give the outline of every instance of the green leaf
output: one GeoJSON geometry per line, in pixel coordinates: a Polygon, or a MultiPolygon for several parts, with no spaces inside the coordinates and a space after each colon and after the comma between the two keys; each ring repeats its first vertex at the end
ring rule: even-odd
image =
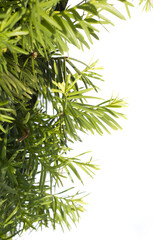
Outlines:
{"type": "Polygon", "coordinates": [[[14,215],[16,215],[16,214],[18,210],[18,206],[17,206],[8,217],[5,221],[4,224],[8,224],[7,223],[14,215]]]}
{"type": "Polygon", "coordinates": [[[23,49],[21,49],[21,48],[10,43],[5,43],[8,48],[8,50],[9,48],[11,52],[15,52],[27,55],[30,53],[28,52],[23,49]]]}
{"type": "Polygon", "coordinates": [[[0,183],[0,187],[7,191],[9,193],[17,194],[16,193],[16,191],[12,188],[6,184],[4,183],[0,183]]]}
{"type": "Polygon", "coordinates": [[[8,37],[11,37],[24,35],[28,35],[30,33],[27,31],[17,31],[19,30],[11,32],[7,32],[4,34],[8,37]]]}
{"type": "Polygon", "coordinates": [[[80,175],[77,170],[73,165],[72,163],[69,163],[68,166],[72,171],[75,175],[81,182],[83,185],[83,182],[80,175]]]}
{"type": "Polygon", "coordinates": [[[68,16],[69,15],[66,15],[63,11],[62,16],[66,19],[62,19],[63,23],[65,26],[71,38],[72,39],[70,39],[73,44],[77,47],[80,48],[80,46],[77,39],[77,31],[74,25],[71,20],[68,16]]]}
{"type": "Polygon", "coordinates": [[[123,20],[127,20],[125,18],[116,8],[109,4],[103,4],[102,7],[102,9],[107,11],[111,13],[119,18],[123,20]]]}
{"type": "Polygon", "coordinates": [[[77,6],[78,9],[81,9],[87,11],[89,13],[91,13],[96,16],[97,14],[98,16],[98,13],[96,7],[95,8],[94,4],[92,4],[88,2],[87,3],[77,6]]]}
{"type": "Polygon", "coordinates": [[[53,0],[49,1],[49,0],[46,2],[40,2],[39,5],[41,8],[46,8],[44,9],[48,8],[46,9],[50,8],[49,9],[57,5],[57,3],[61,0],[53,0]]]}
{"type": "Polygon", "coordinates": [[[4,133],[6,133],[6,131],[2,125],[0,123],[0,130],[4,133]]]}
{"type": "Polygon", "coordinates": [[[49,17],[44,11],[40,9],[40,13],[43,19],[46,20],[47,23],[61,31],[62,31],[62,29],[58,22],[56,21],[55,20],[53,17],[49,17]]]}
{"type": "MultiPolygon", "coordinates": [[[[68,99],[70,97],[78,96],[78,99],[80,95],[81,96],[83,94],[93,90],[93,88],[88,88],[88,89],[77,91],[75,91],[68,93],[67,97],[68,95],[68,99]]],[[[97,98],[95,97],[97,99],[99,98],[97,98]]],[[[73,85],[74,85],[74,84],[73,83],[73,85]]],[[[86,96],[85,97],[86,99],[86,96]]],[[[91,97],[92,99],[92,96],[91,97]]],[[[94,97],[93,97],[93,98],[94,98],[94,97]]]]}

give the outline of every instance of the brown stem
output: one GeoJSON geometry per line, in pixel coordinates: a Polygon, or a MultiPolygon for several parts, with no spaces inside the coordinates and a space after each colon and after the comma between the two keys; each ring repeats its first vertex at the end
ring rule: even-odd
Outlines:
{"type": "Polygon", "coordinates": [[[25,139],[26,138],[27,138],[30,132],[30,130],[28,129],[26,129],[25,135],[21,137],[21,138],[17,140],[18,143],[25,139]]]}

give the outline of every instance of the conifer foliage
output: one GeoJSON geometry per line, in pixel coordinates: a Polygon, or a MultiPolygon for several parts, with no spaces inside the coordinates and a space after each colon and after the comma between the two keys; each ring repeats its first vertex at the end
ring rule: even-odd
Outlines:
{"type": "MultiPolygon", "coordinates": [[[[102,135],[104,131],[110,132],[111,128],[115,130],[121,128],[116,119],[124,115],[116,110],[126,105],[122,99],[114,98],[103,100],[96,98],[97,87],[95,82],[102,81],[101,75],[97,73],[95,61],[89,65],[77,59],[72,59],[68,53],[71,44],[79,49],[90,48],[94,38],[98,40],[98,34],[97,23],[105,26],[112,23],[105,15],[106,11],[122,19],[126,19],[113,5],[104,0],[97,0],[81,1],[73,7],[69,6],[68,0],[0,0],[0,7],[0,240],[10,239],[28,229],[37,229],[43,226],[56,228],[57,223],[64,229],[65,226],[70,229],[71,223],[76,223],[84,209],[84,201],[79,192],[74,193],[74,190],[66,188],[60,192],[60,187],[64,188],[63,182],[70,180],[74,187],[74,181],[77,180],[83,183],[81,171],[91,176],[98,167],[84,155],[83,161],[81,156],[69,157],[69,144],[81,140],[78,132],[91,133],[97,132],[102,135]],[[88,99],[96,99],[100,102],[95,105],[89,104],[88,99]],[[78,68],[78,63],[82,65],[82,69],[78,68]],[[95,91],[94,97],[90,94],[95,91]]],[[[129,7],[133,5],[127,1],[121,1],[129,12],[129,7]]]]}

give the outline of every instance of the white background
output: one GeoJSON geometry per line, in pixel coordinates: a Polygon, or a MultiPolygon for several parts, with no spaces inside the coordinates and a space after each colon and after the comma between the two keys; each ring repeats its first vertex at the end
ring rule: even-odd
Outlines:
{"type": "MultiPolygon", "coordinates": [[[[43,231],[33,232],[30,235],[26,233],[19,239],[24,240],[40,239],[51,240],[90,239],[105,240],[153,240],[153,149],[152,145],[153,129],[153,95],[152,91],[153,73],[153,12],[143,13],[141,8],[134,8],[132,11],[132,18],[125,21],[114,19],[116,23],[116,27],[109,27],[109,33],[101,28],[100,41],[95,43],[90,52],[88,51],[81,55],[82,60],[87,62],[94,53],[95,59],[99,58],[99,65],[104,66],[102,74],[105,81],[102,85],[102,97],[110,98],[113,92],[115,97],[118,93],[121,98],[125,98],[128,103],[128,108],[124,110],[127,116],[128,120],[119,120],[124,130],[112,131],[112,135],[105,134],[102,136],[90,136],[84,137],[84,142],[80,144],[75,144],[76,153],[80,153],[92,149],[94,158],[100,166],[101,170],[97,172],[96,177],[92,180],[87,178],[85,188],[91,195],[85,199],[90,204],[86,206],[87,211],[82,216],[80,222],[77,227],[73,226],[71,231],[62,232],[58,227],[56,231],[49,229],[44,229],[43,231]]],[[[75,58],[80,57],[80,53],[75,52],[75,58]]]]}

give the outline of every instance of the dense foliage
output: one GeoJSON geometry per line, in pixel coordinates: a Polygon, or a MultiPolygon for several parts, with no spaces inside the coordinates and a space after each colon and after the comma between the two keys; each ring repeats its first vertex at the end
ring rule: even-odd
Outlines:
{"type": "MultiPolygon", "coordinates": [[[[110,133],[110,128],[116,130],[121,128],[116,119],[124,115],[115,110],[126,105],[122,99],[114,98],[105,101],[97,98],[95,94],[98,90],[96,86],[96,81],[102,81],[102,77],[97,73],[96,62],[87,65],[79,60],[68,57],[69,44],[73,44],[79,49],[88,48],[94,39],[99,39],[96,24],[114,24],[104,14],[109,12],[121,19],[126,19],[113,5],[104,0],[98,0],[82,1],[73,7],[68,5],[68,1],[50,0],[0,0],[0,7],[0,239],[10,239],[28,228],[36,229],[43,225],[47,227],[51,225],[55,228],[58,223],[63,229],[66,225],[69,229],[72,222],[77,222],[82,211],[84,203],[82,197],[78,192],[72,194],[69,189],[59,192],[60,186],[63,186],[63,179],[69,178],[73,183],[76,178],[83,183],[80,173],[80,169],[92,177],[94,169],[99,169],[91,160],[82,160],[81,156],[69,157],[69,142],[81,141],[79,132],[97,132],[102,135],[104,130],[110,133]],[[95,105],[89,104],[88,99],[96,99],[100,102],[95,105]],[[94,96],[86,94],[95,91],[94,96]],[[78,68],[81,64],[83,69],[78,68]]],[[[129,6],[133,6],[129,1],[121,1],[125,6],[129,15],[129,6]]],[[[147,9],[151,6],[151,1],[146,1],[147,9]]]]}

